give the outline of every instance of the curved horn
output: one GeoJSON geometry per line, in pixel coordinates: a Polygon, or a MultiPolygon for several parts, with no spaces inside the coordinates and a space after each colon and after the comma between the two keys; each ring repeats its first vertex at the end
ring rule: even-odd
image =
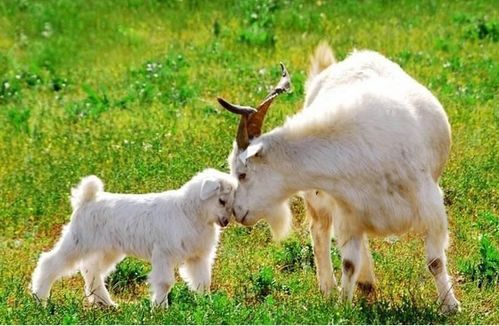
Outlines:
{"type": "Polygon", "coordinates": [[[275,98],[279,95],[284,92],[288,92],[291,88],[291,84],[289,74],[286,69],[283,63],[280,63],[282,72],[282,76],[279,82],[266,97],[263,102],[259,105],[257,109],[258,111],[250,115],[248,120],[247,127],[248,135],[250,139],[260,136],[263,123],[265,117],[268,109],[275,98]]]}
{"type": "Polygon", "coordinates": [[[266,97],[263,102],[259,105],[257,109],[247,106],[234,105],[219,97],[217,99],[220,105],[230,112],[241,115],[236,140],[239,149],[243,150],[247,148],[250,140],[261,135],[261,130],[266,113],[275,97],[284,92],[289,92],[291,85],[289,75],[283,63],[280,63],[282,71],[282,76],[280,81],[266,97]]]}
{"type": "Polygon", "coordinates": [[[245,115],[249,115],[256,112],[258,111],[254,108],[248,106],[244,106],[236,105],[230,103],[220,97],[217,98],[217,99],[220,105],[229,111],[236,114],[245,115]]]}
{"type": "Polygon", "coordinates": [[[236,138],[236,142],[239,149],[243,150],[247,148],[249,144],[249,138],[247,128],[248,116],[253,113],[257,112],[256,109],[246,106],[235,105],[228,102],[222,98],[218,97],[217,99],[220,105],[230,112],[241,115],[236,138]]]}

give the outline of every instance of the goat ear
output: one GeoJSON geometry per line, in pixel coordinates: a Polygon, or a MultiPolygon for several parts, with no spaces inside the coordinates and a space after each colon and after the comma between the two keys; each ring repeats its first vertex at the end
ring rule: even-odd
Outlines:
{"type": "Polygon", "coordinates": [[[213,196],[217,193],[221,186],[219,182],[217,180],[211,179],[207,179],[202,182],[202,184],[200,194],[200,198],[201,200],[205,200],[213,196]]]}
{"type": "Polygon", "coordinates": [[[262,153],[263,145],[262,143],[257,143],[259,144],[255,144],[248,146],[246,150],[239,155],[239,159],[245,164],[246,164],[247,160],[252,157],[257,156],[262,153]]]}

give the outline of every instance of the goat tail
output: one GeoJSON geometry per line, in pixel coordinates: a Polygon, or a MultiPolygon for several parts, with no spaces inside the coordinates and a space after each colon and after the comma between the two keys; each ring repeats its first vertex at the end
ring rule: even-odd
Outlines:
{"type": "Polygon", "coordinates": [[[71,190],[71,204],[74,210],[75,210],[85,203],[94,200],[98,192],[104,192],[104,187],[103,183],[96,175],[91,175],[83,178],[77,187],[71,190]]]}
{"type": "Polygon", "coordinates": [[[333,52],[330,46],[323,40],[316,48],[314,54],[311,56],[309,74],[308,79],[311,80],[328,67],[336,62],[333,52]]]}
{"type": "Polygon", "coordinates": [[[304,106],[305,108],[311,105],[314,100],[319,92],[321,87],[319,74],[332,64],[337,63],[332,50],[327,43],[324,41],[319,44],[315,50],[314,54],[311,56],[309,73],[307,80],[305,84],[305,93],[306,93],[304,106]]]}

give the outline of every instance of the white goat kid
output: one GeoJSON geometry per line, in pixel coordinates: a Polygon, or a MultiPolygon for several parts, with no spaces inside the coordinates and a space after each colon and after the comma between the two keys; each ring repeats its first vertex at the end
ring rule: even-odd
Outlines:
{"type": "Polygon", "coordinates": [[[305,191],[317,264],[317,272],[321,289],[327,295],[335,284],[329,254],[331,233],[334,227],[342,257],[342,297],[351,302],[356,281],[362,283],[362,290],[372,290],[375,280],[366,235],[380,235],[399,234],[411,231],[424,233],[428,266],[435,279],[443,311],[459,309],[446,268],[447,218],[438,182],[450,151],[450,128],[445,112],[436,98],[423,86],[410,77],[397,65],[376,52],[366,51],[355,52],[340,63],[336,63],[329,47],[321,44],[313,57],[304,109],[286,121],[284,125],[261,136],[261,129],[266,111],[275,96],[288,88],[289,78],[284,68],[282,81],[256,109],[234,105],[219,98],[220,104],[230,111],[241,115],[237,138],[229,160],[232,174],[238,177],[240,182],[235,198],[234,211],[237,221],[245,225],[252,225],[262,218],[267,220],[277,238],[284,236],[290,228],[291,215],[287,202],[287,198],[300,191],[305,191]]]}
{"type": "Polygon", "coordinates": [[[155,304],[166,307],[168,303],[167,296],[175,280],[174,269],[181,264],[180,273],[191,289],[200,292],[208,291],[210,287],[212,266],[214,261],[220,229],[229,223],[237,180],[229,175],[213,169],[207,169],[194,177],[178,190],[147,194],[117,194],[104,192],[102,180],[94,176],[85,177],[77,188],[73,189],[71,200],[73,211],[70,223],[65,226],[61,238],[52,251],[42,254],[33,275],[32,284],[32,292],[39,300],[45,300],[49,295],[52,284],[60,277],[79,269],[85,279],[85,292],[90,302],[106,305],[115,305],[104,284],[105,278],[126,255],[132,255],[152,262],[152,271],[148,277],[152,288],[152,299],[155,304]]]}

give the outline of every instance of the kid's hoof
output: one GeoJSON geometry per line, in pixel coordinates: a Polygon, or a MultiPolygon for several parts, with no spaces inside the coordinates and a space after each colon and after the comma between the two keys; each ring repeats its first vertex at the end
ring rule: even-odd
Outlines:
{"type": "Polygon", "coordinates": [[[39,297],[36,293],[32,293],[32,296],[35,301],[37,304],[45,307],[47,304],[48,299],[47,301],[47,299],[43,299],[39,297]]]}
{"type": "Polygon", "coordinates": [[[152,309],[160,309],[160,310],[164,309],[168,309],[169,306],[168,301],[169,300],[165,300],[161,302],[155,302],[152,307],[154,308],[152,309]]]}

